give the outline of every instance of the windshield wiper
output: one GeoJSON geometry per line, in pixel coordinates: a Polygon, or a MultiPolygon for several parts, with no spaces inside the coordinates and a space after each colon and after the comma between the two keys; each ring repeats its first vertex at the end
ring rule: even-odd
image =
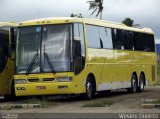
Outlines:
{"type": "Polygon", "coordinates": [[[45,45],[44,48],[44,54],[43,52],[44,56],[44,60],[45,58],[53,74],[54,72],[55,74],[55,71],[51,62],[47,53],[45,53],[45,45]]]}
{"type": "Polygon", "coordinates": [[[32,60],[29,65],[26,71],[26,75],[27,75],[31,72],[34,65],[35,65],[35,61],[37,60],[39,55],[38,52],[38,47],[37,49],[37,53],[33,56],[32,60]]]}

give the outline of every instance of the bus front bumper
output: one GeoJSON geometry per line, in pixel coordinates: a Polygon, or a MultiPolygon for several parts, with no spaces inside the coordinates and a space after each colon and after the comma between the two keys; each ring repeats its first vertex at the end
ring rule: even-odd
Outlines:
{"type": "Polygon", "coordinates": [[[77,94],[81,92],[78,89],[77,85],[73,82],[57,82],[55,83],[36,83],[32,84],[34,83],[30,84],[15,84],[15,92],[16,96],[23,96],[38,95],[52,95],[56,94],[54,95],[61,94],[77,94]]]}

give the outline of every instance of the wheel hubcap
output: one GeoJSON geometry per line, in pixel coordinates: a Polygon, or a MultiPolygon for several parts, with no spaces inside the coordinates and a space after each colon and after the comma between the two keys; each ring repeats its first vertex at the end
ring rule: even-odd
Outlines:
{"type": "Polygon", "coordinates": [[[143,91],[144,87],[144,84],[142,80],[141,83],[140,87],[143,91]]]}
{"type": "Polygon", "coordinates": [[[136,91],[136,80],[134,78],[132,81],[132,88],[135,93],[136,91]]]}
{"type": "Polygon", "coordinates": [[[88,82],[87,85],[87,91],[88,97],[91,97],[92,91],[92,87],[90,82],[88,82]]]}

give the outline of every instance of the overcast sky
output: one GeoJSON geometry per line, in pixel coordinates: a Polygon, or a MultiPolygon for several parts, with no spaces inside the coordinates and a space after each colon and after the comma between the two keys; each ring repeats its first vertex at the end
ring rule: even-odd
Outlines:
{"type": "MultiPolygon", "coordinates": [[[[71,15],[71,13],[77,14],[82,13],[83,17],[92,18],[96,16],[94,15],[90,16],[91,11],[88,10],[89,4],[86,2],[89,0],[0,0],[0,21],[14,21],[19,22],[27,20],[40,18],[51,17],[67,17],[71,15]]],[[[155,37],[160,40],[160,0],[104,0],[104,4],[103,19],[105,20],[117,22],[121,22],[123,20],[127,17],[128,17],[132,18],[135,22],[135,24],[139,24],[143,27],[148,27],[152,28],[155,32],[155,37]]]]}

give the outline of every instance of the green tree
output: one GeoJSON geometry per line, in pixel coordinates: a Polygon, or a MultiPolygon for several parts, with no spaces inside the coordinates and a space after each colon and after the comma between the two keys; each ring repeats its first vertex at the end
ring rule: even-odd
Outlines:
{"type": "Polygon", "coordinates": [[[69,16],[71,17],[75,17],[75,15],[73,13],[69,16]]]}
{"type": "Polygon", "coordinates": [[[126,18],[121,22],[124,24],[128,26],[133,27],[134,25],[134,20],[133,20],[130,18],[126,18]]]}
{"type": "Polygon", "coordinates": [[[78,18],[84,18],[81,13],[78,15],[78,18]]]}
{"type": "Polygon", "coordinates": [[[131,27],[140,27],[140,24],[134,24],[134,20],[133,20],[130,18],[126,18],[121,22],[124,24],[131,27]]]}
{"type": "Polygon", "coordinates": [[[69,16],[72,17],[84,18],[80,12],[78,15],[76,14],[73,14],[73,13],[69,16]]]}
{"type": "Polygon", "coordinates": [[[96,17],[100,15],[100,19],[102,19],[102,15],[103,9],[104,8],[103,5],[103,0],[91,0],[93,1],[88,1],[86,2],[90,4],[89,9],[89,10],[93,10],[94,11],[90,14],[92,15],[96,12],[97,12],[96,17]]]}

